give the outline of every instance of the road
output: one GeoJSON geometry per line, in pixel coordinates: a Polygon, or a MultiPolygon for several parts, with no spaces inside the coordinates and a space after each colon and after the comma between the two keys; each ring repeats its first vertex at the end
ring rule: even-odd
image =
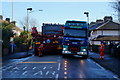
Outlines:
{"type": "Polygon", "coordinates": [[[3,64],[2,73],[2,77],[5,78],[56,78],[54,79],[63,78],[68,79],[73,78],[71,79],[78,78],[87,78],[85,79],[94,78],[92,79],[97,80],[99,78],[104,78],[108,80],[118,80],[115,77],[117,76],[113,73],[105,69],[98,64],[94,62],[94,61],[89,58],[88,59],[84,59],[80,57],[75,56],[73,57],[64,58],[60,55],[46,55],[42,57],[34,56],[32,56],[27,58],[19,59],[14,59],[9,61],[5,61],[3,64]]]}

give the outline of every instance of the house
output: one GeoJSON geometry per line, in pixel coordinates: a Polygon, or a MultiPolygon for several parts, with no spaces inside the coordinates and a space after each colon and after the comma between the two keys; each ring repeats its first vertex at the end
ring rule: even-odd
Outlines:
{"type": "Polygon", "coordinates": [[[16,26],[16,22],[14,21],[10,22],[13,23],[15,25],[12,29],[13,33],[15,34],[14,37],[16,37],[20,36],[20,33],[24,31],[23,30],[16,26]]]}
{"type": "Polygon", "coordinates": [[[90,44],[95,45],[100,45],[101,41],[104,41],[109,44],[109,41],[113,41],[116,42],[120,41],[120,24],[113,22],[112,17],[110,16],[106,16],[105,15],[104,20],[97,20],[96,23],[90,25],[89,30],[90,30],[90,34],[89,41],[90,39],[90,44]]]}
{"type": "Polygon", "coordinates": [[[23,32],[23,30],[16,26],[17,27],[13,27],[12,30],[14,33],[15,34],[14,37],[20,36],[21,32],[23,32]]]}

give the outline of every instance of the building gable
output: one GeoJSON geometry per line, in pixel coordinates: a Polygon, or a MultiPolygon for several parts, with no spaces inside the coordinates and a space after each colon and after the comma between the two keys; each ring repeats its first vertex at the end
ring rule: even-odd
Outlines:
{"type": "Polygon", "coordinates": [[[120,24],[116,23],[112,21],[110,21],[106,22],[106,23],[102,25],[95,29],[98,30],[116,30],[120,29],[120,24]]]}

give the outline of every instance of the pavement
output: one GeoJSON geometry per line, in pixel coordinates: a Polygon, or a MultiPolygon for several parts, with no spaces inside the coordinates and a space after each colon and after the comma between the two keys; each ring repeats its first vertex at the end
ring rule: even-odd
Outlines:
{"type": "Polygon", "coordinates": [[[105,54],[105,56],[104,60],[97,59],[99,58],[99,53],[90,52],[90,58],[99,64],[103,67],[106,68],[106,69],[111,71],[117,75],[118,75],[118,78],[120,78],[120,65],[119,62],[120,64],[120,59],[118,58],[113,57],[108,54],[105,54]]]}
{"type": "Polygon", "coordinates": [[[18,59],[27,57],[32,56],[33,52],[33,50],[29,50],[28,52],[20,52],[16,53],[6,56],[5,55],[2,59],[4,60],[13,59],[18,59]]]}

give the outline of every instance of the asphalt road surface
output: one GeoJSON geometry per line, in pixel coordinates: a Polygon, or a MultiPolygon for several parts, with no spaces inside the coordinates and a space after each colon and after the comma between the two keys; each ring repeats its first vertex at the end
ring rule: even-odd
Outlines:
{"type": "Polygon", "coordinates": [[[113,80],[118,80],[115,74],[105,69],[95,62],[89,58],[88,59],[84,59],[80,57],[76,56],[72,57],[64,58],[60,55],[46,55],[42,57],[34,56],[32,56],[27,58],[19,59],[14,59],[7,61],[6,60],[3,64],[3,67],[1,68],[2,72],[2,78],[52,78],[59,79],[57,78],[72,79],[79,78],[88,79],[93,78],[94,80],[100,78],[104,80],[106,79],[108,80],[115,79],[113,80]]]}

